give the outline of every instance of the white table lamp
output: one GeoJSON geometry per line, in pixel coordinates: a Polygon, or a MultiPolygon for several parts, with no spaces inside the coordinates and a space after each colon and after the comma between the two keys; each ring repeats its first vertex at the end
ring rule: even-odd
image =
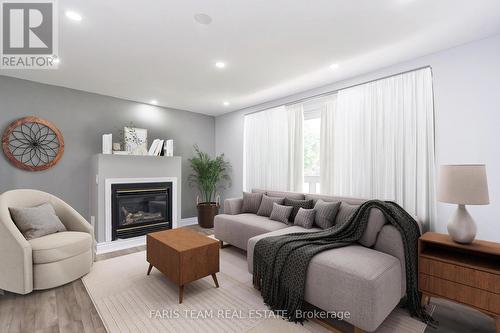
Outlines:
{"type": "Polygon", "coordinates": [[[442,202],[458,204],[458,208],[452,216],[447,226],[448,232],[452,239],[457,242],[467,244],[472,242],[476,235],[477,227],[472,217],[466,209],[465,205],[485,205],[489,204],[489,199],[486,172],[485,165],[475,164],[477,165],[444,165],[440,168],[438,188],[438,200],[442,202]]]}

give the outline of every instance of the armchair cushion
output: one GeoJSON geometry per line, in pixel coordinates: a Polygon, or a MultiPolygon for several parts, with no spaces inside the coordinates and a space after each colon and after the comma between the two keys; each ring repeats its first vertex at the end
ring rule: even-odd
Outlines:
{"type": "Polygon", "coordinates": [[[58,232],[66,231],[66,228],[57,215],[52,205],[48,203],[43,204],[35,207],[19,208],[9,208],[13,221],[27,240],[33,239],[58,232]]]}
{"type": "Polygon", "coordinates": [[[88,233],[82,232],[65,231],[44,236],[35,239],[29,240],[29,242],[32,248],[33,257],[33,264],[44,264],[59,261],[82,254],[88,251],[92,248],[92,237],[88,233]]]}

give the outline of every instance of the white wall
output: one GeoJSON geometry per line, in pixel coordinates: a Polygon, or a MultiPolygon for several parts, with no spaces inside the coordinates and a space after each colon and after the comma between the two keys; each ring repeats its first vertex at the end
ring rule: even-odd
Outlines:
{"type": "MultiPolygon", "coordinates": [[[[216,154],[224,153],[233,166],[233,187],[225,192],[225,197],[241,196],[243,180],[243,118],[244,114],[325,92],[336,90],[355,84],[397,73],[425,66],[431,66],[433,72],[436,125],[436,153],[437,165],[453,163],[485,163],[487,167],[491,205],[485,206],[471,206],[469,210],[478,224],[478,238],[496,241],[500,241],[500,60],[500,35],[482,40],[392,66],[350,79],[267,103],[227,114],[216,118],[216,154]]],[[[447,221],[453,210],[453,205],[438,203],[438,221],[430,228],[439,232],[446,232],[447,221]]]]}

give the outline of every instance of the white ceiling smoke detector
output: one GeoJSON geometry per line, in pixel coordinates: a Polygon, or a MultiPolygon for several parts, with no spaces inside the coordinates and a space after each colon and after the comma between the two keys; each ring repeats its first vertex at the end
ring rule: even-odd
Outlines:
{"type": "Polygon", "coordinates": [[[207,25],[211,24],[212,20],[212,18],[208,15],[203,13],[199,13],[194,15],[194,18],[196,22],[203,25],[207,25]]]}

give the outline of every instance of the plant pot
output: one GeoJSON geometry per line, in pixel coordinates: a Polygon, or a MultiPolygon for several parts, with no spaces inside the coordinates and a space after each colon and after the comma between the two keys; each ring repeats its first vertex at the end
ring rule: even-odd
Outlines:
{"type": "Polygon", "coordinates": [[[214,224],[214,217],[218,214],[220,206],[218,203],[214,202],[206,202],[204,203],[200,203],[197,205],[198,213],[198,224],[203,228],[213,228],[214,224]]]}

